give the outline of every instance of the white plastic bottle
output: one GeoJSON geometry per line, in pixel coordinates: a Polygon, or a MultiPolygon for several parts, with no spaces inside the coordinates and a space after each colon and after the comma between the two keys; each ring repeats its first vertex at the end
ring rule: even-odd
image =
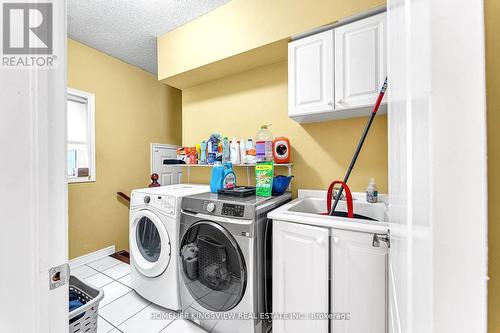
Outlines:
{"type": "Polygon", "coordinates": [[[246,143],[246,163],[251,164],[255,164],[256,162],[256,152],[252,137],[251,139],[250,137],[246,143]]]}
{"type": "Polygon", "coordinates": [[[232,164],[240,164],[240,150],[239,145],[235,137],[234,137],[231,142],[230,145],[230,160],[232,164]]]}
{"type": "Polygon", "coordinates": [[[374,203],[378,202],[378,192],[375,181],[375,178],[371,178],[367,187],[366,192],[366,201],[370,203],[374,203]]]}
{"type": "Polygon", "coordinates": [[[259,131],[256,136],[256,152],[257,162],[269,161],[273,161],[273,151],[272,147],[274,138],[272,134],[268,128],[268,125],[262,125],[259,131]]]}
{"type": "Polygon", "coordinates": [[[246,154],[246,147],[245,140],[242,138],[241,138],[239,146],[240,150],[240,156],[241,164],[243,164],[247,163],[246,154]]]}

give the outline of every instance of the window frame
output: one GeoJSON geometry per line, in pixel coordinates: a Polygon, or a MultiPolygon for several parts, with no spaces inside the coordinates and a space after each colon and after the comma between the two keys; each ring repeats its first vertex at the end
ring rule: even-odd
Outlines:
{"type": "MultiPolygon", "coordinates": [[[[73,97],[73,101],[77,101],[85,100],[87,107],[87,132],[88,142],[87,142],[89,158],[88,162],[89,166],[89,176],[85,177],[67,176],[68,182],[69,184],[74,183],[79,183],[96,182],[96,161],[95,138],[95,94],[71,88],[67,88],[66,103],[71,100],[72,95],[73,97]]],[[[66,143],[69,143],[67,134],[66,136],[66,143]]],[[[66,110],[66,112],[66,118],[68,115],[66,110]]],[[[67,144],[66,146],[66,152],[67,150],[67,144]]]]}

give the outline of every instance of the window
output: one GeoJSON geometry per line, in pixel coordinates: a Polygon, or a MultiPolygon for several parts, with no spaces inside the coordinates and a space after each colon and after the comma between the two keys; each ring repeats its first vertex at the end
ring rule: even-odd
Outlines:
{"type": "Polygon", "coordinates": [[[67,100],[67,162],[68,182],[72,183],[81,182],[94,182],[96,177],[95,162],[95,96],[89,93],[72,89],[68,89],[67,100]]]}

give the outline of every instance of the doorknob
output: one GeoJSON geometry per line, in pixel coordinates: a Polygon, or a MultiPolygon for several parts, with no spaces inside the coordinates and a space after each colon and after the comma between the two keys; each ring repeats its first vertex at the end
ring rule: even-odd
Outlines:
{"type": "Polygon", "coordinates": [[[382,241],[387,243],[387,247],[390,248],[390,234],[388,233],[386,234],[375,234],[373,235],[372,246],[375,247],[380,247],[380,242],[382,241]]]}

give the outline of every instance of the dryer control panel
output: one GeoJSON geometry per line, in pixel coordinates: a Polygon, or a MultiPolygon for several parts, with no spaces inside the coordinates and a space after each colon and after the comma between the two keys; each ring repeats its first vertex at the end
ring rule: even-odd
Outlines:
{"type": "Polygon", "coordinates": [[[225,216],[238,217],[243,217],[244,215],[245,206],[244,205],[232,204],[224,203],[222,207],[222,209],[221,214],[225,216]]]}

